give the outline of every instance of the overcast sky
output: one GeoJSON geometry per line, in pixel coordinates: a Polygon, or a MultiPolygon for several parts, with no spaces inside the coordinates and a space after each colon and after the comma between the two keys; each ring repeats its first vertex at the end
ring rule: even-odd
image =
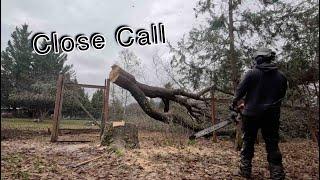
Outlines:
{"type": "MultiPolygon", "coordinates": [[[[196,24],[195,17],[193,9],[197,1],[191,0],[161,0],[156,1],[146,0],[115,0],[111,1],[91,0],[80,0],[74,1],[60,0],[53,1],[31,0],[26,1],[20,0],[5,0],[1,2],[1,47],[2,51],[6,47],[11,34],[16,26],[26,23],[28,24],[33,33],[44,32],[49,35],[51,31],[56,31],[60,35],[68,35],[73,37],[81,32],[88,36],[96,32],[103,34],[106,39],[106,47],[102,50],[94,50],[90,47],[90,51],[81,52],[77,50],[68,53],[68,63],[73,65],[79,83],[103,84],[106,77],[109,73],[111,65],[117,62],[119,53],[123,48],[117,44],[114,38],[115,29],[120,25],[130,25],[133,29],[144,28],[149,31],[150,24],[162,22],[165,26],[166,39],[174,44],[196,24]]],[[[141,62],[145,68],[145,81],[150,84],[159,85],[165,83],[167,77],[163,76],[157,79],[152,60],[153,54],[158,51],[167,60],[166,56],[168,51],[167,44],[158,44],[156,45],[144,46],[134,45],[129,48],[140,58],[141,62]]]]}

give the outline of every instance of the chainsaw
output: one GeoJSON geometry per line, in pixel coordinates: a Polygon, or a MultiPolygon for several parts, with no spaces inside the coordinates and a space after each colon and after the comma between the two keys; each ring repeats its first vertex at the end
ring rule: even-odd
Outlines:
{"type": "Polygon", "coordinates": [[[240,105],[235,108],[231,106],[230,105],[229,109],[231,112],[230,116],[228,119],[218,123],[213,126],[207,128],[197,132],[190,136],[189,139],[192,140],[201,137],[218,130],[232,123],[234,123],[238,124],[241,120],[241,114],[244,108],[244,104],[242,102],[240,105]]]}

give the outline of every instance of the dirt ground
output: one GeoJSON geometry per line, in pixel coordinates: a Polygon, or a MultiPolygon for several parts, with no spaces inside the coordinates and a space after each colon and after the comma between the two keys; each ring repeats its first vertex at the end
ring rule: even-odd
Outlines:
{"type": "MultiPolygon", "coordinates": [[[[81,138],[94,140],[93,142],[81,143],[49,143],[49,136],[41,135],[27,139],[13,139],[1,141],[1,179],[242,179],[234,174],[237,169],[239,158],[239,152],[234,151],[232,142],[225,140],[221,140],[214,144],[210,140],[202,139],[195,141],[188,141],[185,136],[169,135],[165,133],[153,132],[139,132],[140,149],[121,151],[117,151],[113,153],[107,152],[105,148],[99,146],[99,139],[97,133],[65,136],[65,140],[76,138],[81,138]],[[75,167],[80,163],[93,158],[102,156],[102,157],[88,163],[75,167]]],[[[296,140],[291,142],[281,143],[280,147],[283,153],[284,163],[288,179],[319,179],[319,154],[317,144],[306,140],[296,140]]],[[[267,164],[264,144],[261,143],[256,146],[256,151],[253,163],[253,179],[266,179],[270,176],[267,170],[267,164]]]]}

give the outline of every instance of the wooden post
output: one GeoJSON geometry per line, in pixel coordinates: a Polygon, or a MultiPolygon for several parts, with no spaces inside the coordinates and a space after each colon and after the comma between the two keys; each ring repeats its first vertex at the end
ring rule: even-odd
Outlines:
{"type": "Polygon", "coordinates": [[[106,98],[105,94],[106,96],[107,83],[107,79],[105,79],[104,87],[103,92],[103,104],[102,111],[101,126],[100,137],[102,137],[105,127],[105,105],[106,101],[104,100],[106,100],[105,96],[106,98]]]}
{"type": "MultiPolygon", "coordinates": [[[[212,125],[214,126],[216,124],[215,119],[215,113],[216,115],[215,110],[215,103],[214,92],[215,91],[211,90],[211,115],[212,125]]],[[[213,142],[217,142],[217,137],[215,131],[213,131],[213,139],[212,137],[213,142]]]]}
{"type": "Polygon", "coordinates": [[[60,74],[58,78],[57,84],[56,89],[57,87],[56,93],[55,106],[54,110],[53,123],[51,135],[51,142],[56,142],[58,138],[59,126],[60,119],[61,117],[61,113],[63,98],[63,84],[64,78],[63,74],[60,74]]]}
{"type": "Polygon", "coordinates": [[[110,79],[107,79],[106,84],[106,88],[104,92],[104,125],[103,129],[105,128],[109,119],[109,97],[110,83],[110,79]]]}

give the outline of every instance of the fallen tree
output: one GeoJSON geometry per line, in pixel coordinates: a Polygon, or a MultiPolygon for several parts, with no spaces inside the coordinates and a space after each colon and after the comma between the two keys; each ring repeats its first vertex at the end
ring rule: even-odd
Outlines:
{"type": "Polygon", "coordinates": [[[135,77],[116,65],[113,65],[109,77],[110,81],[124,89],[128,90],[138,103],[144,112],[149,116],[156,120],[161,121],[165,123],[170,123],[170,122],[182,125],[184,127],[197,131],[201,130],[205,127],[202,127],[205,121],[210,122],[211,117],[210,106],[210,98],[211,97],[207,96],[208,92],[215,90],[220,91],[226,94],[232,95],[234,94],[221,90],[214,86],[207,87],[197,93],[193,93],[187,92],[181,89],[170,89],[159,87],[150,86],[139,82],[135,79],[135,77]],[[179,114],[170,112],[170,101],[173,101],[186,108],[187,111],[190,118],[183,118],[179,114]],[[164,107],[164,111],[162,112],[152,107],[150,103],[148,98],[161,98],[165,106],[164,107]]]}

